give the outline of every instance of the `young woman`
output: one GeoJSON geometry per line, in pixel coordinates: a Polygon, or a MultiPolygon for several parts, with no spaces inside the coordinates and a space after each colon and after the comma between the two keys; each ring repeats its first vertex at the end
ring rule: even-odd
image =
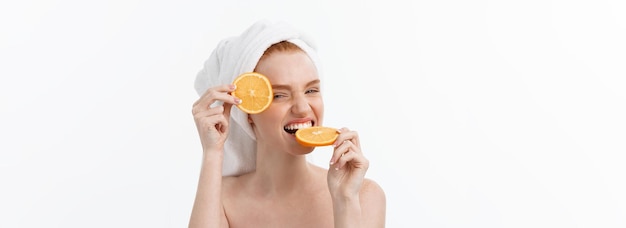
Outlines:
{"type": "MultiPolygon", "coordinates": [[[[228,176],[223,175],[224,156],[228,153],[236,153],[225,149],[225,143],[233,137],[231,127],[234,123],[231,115],[237,108],[232,106],[239,103],[239,99],[229,94],[236,88],[228,83],[209,87],[194,104],[192,111],[203,148],[203,159],[196,197],[188,227],[384,227],[386,205],[384,191],[375,181],[364,178],[370,162],[363,155],[357,132],[346,128],[340,130],[328,168],[322,168],[307,162],[305,155],[312,152],[315,148],[303,146],[296,142],[292,129],[311,126],[323,126],[324,103],[322,99],[320,78],[316,64],[307,52],[296,41],[282,40],[280,35],[273,35],[278,41],[265,48],[253,71],[264,74],[272,84],[274,99],[268,109],[258,114],[246,115],[246,121],[255,136],[256,157],[254,170],[240,175],[228,176]]],[[[274,25],[265,23],[261,29],[270,29],[274,25]]],[[[285,32],[279,29],[273,33],[280,34],[285,32]]]]}

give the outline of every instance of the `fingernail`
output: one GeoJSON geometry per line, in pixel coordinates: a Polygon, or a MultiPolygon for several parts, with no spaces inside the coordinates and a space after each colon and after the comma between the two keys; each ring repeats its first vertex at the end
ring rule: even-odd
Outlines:
{"type": "Polygon", "coordinates": [[[335,167],[335,170],[338,171],[340,169],[337,167],[335,167]]]}
{"type": "Polygon", "coordinates": [[[235,90],[236,89],[236,85],[233,84],[229,86],[232,88],[230,89],[235,90]]]}
{"type": "Polygon", "coordinates": [[[235,98],[235,102],[238,104],[241,104],[242,102],[242,100],[238,98],[235,98]]]}
{"type": "Polygon", "coordinates": [[[335,163],[332,161],[330,161],[330,165],[333,165],[335,163]]]}

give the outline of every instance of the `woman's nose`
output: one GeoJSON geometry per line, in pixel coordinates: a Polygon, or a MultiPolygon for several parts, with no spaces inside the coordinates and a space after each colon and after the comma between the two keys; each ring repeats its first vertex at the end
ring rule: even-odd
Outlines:
{"type": "Polygon", "coordinates": [[[295,114],[305,114],[311,110],[310,103],[306,97],[302,96],[295,96],[293,101],[292,108],[292,112],[295,114]]]}

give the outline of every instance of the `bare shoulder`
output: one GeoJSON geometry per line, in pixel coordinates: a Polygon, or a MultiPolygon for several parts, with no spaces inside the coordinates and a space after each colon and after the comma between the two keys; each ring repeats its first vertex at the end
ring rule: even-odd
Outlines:
{"type": "Polygon", "coordinates": [[[222,189],[227,190],[233,190],[238,189],[243,185],[245,185],[245,182],[250,179],[250,175],[251,174],[247,173],[240,176],[228,176],[222,177],[222,189]]]}
{"type": "Polygon", "coordinates": [[[371,195],[385,198],[385,192],[381,186],[375,181],[371,179],[366,178],[363,180],[363,184],[361,187],[361,191],[358,193],[362,194],[371,195]]]}
{"type": "Polygon", "coordinates": [[[373,180],[366,178],[364,181],[360,191],[360,201],[363,217],[366,221],[365,225],[366,224],[375,224],[375,227],[385,227],[386,203],[386,199],[385,192],[379,184],[373,180]]]}
{"type": "Polygon", "coordinates": [[[244,179],[246,179],[239,176],[228,176],[226,177],[222,177],[222,194],[223,198],[228,199],[235,196],[239,195],[241,191],[244,179]]]}
{"type": "Polygon", "coordinates": [[[224,186],[231,185],[235,183],[237,181],[238,177],[234,176],[225,176],[223,177],[222,178],[222,182],[224,186]]]}
{"type": "Polygon", "coordinates": [[[245,193],[246,186],[248,186],[251,179],[253,173],[248,173],[238,176],[226,176],[222,177],[222,193],[224,197],[227,197],[240,196],[245,193]]]}
{"type": "Polygon", "coordinates": [[[385,203],[386,199],[385,193],[381,186],[376,182],[373,180],[366,178],[364,181],[360,191],[360,196],[362,200],[365,200],[372,201],[372,203],[385,203]]]}

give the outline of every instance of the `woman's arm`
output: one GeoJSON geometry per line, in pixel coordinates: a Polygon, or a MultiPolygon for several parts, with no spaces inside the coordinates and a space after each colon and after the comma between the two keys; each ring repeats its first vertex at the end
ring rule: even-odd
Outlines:
{"type": "Polygon", "coordinates": [[[358,135],[355,131],[351,131],[346,128],[339,129],[340,134],[337,138],[333,155],[331,159],[327,177],[329,190],[332,198],[335,228],[360,227],[385,227],[386,200],[384,193],[381,187],[374,182],[365,178],[365,174],[369,166],[369,162],[362,154],[358,135]]]}
{"type": "Polygon", "coordinates": [[[359,197],[357,196],[355,197],[333,197],[333,204],[334,226],[336,228],[351,228],[349,227],[359,228],[363,227],[364,222],[359,197]]]}
{"type": "Polygon", "coordinates": [[[211,153],[209,152],[204,155],[200,173],[196,195],[189,224],[189,227],[228,227],[228,223],[225,215],[221,198],[222,180],[222,169],[223,153],[211,153]]]}
{"type": "Polygon", "coordinates": [[[189,227],[228,227],[228,222],[226,218],[222,201],[222,177],[223,155],[224,144],[228,135],[230,111],[233,104],[238,104],[242,101],[229,94],[235,89],[234,85],[223,85],[210,88],[193,105],[192,112],[202,146],[203,152],[203,157],[196,195],[189,223],[189,227]],[[217,101],[222,101],[224,104],[213,107],[210,106],[217,101]]]}
{"type": "Polygon", "coordinates": [[[335,228],[354,227],[374,227],[378,228],[385,227],[386,220],[386,197],[382,188],[375,182],[366,178],[360,192],[356,197],[333,197],[333,207],[335,228]]]}

